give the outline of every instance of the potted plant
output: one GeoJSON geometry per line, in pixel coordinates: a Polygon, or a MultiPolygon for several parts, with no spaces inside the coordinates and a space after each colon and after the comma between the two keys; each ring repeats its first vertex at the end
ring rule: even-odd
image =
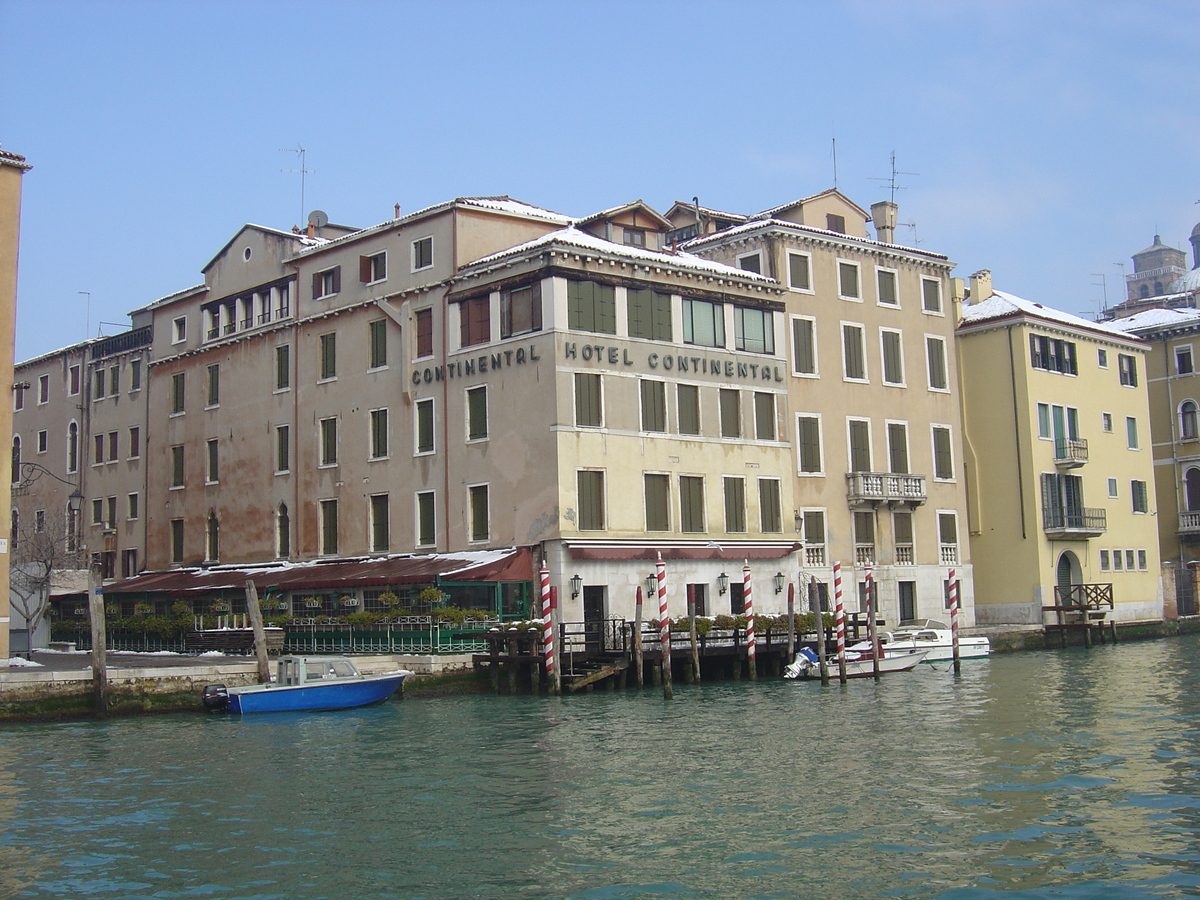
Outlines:
{"type": "Polygon", "coordinates": [[[340,597],[340,604],[344,607],[356,607],[359,602],[356,596],[344,595],[340,597]]]}
{"type": "Polygon", "coordinates": [[[315,597],[310,596],[305,598],[304,598],[302,602],[305,607],[311,609],[318,609],[321,605],[320,600],[315,597]]]}

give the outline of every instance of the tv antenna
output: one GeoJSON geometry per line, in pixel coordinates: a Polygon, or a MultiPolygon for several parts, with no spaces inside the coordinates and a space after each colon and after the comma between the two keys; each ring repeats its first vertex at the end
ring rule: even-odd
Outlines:
{"type": "MultiPolygon", "coordinates": [[[[1089,273],[1094,277],[1100,278],[1100,282],[1092,282],[1092,286],[1100,286],[1102,289],[1101,312],[1106,314],[1108,310],[1106,277],[1105,273],[1089,273]]],[[[1093,303],[1098,301],[1092,300],[1093,303]]]]}
{"type": "MultiPolygon", "coordinates": [[[[831,137],[831,153],[833,173],[833,186],[836,191],[838,186],[837,165],[836,134],[834,131],[831,137]]],[[[833,130],[831,124],[831,131],[833,130]]]]}
{"type": "Polygon", "coordinates": [[[90,316],[91,292],[87,291],[77,291],[77,294],[85,295],[87,299],[86,303],[85,326],[85,340],[89,339],[90,335],[90,316]]]}
{"type": "Polygon", "coordinates": [[[905,223],[897,223],[902,227],[910,228],[912,232],[912,239],[915,246],[919,247],[922,242],[917,236],[917,226],[915,222],[909,222],[905,223]]]}
{"type": "Polygon", "coordinates": [[[298,221],[304,221],[305,195],[305,179],[307,174],[314,173],[315,170],[307,170],[305,165],[306,149],[299,145],[295,148],[279,148],[279,152],[293,152],[298,154],[300,169],[280,170],[286,173],[301,173],[300,214],[298,221]]]}
{"type": "Polygon", "coordinates": [[[905,175],[916,176],[920,173],[898,171],[896,167],[896,152],[893,150],[890,157],[891,167],[891,172],[890,177],[883,178],[877,177],[871,177],[867,180],[875,180],[884,182],[888,184],[890,191],[890,201],[894,204],[896,191],[906,188],[897,184],[897,175],[905,175]]]}

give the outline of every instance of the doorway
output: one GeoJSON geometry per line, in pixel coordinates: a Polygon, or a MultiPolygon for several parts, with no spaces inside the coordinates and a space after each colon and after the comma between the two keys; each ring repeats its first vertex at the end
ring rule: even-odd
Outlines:
{"type": "Polygon", "coordinates": [[[912,581],[899,581],[898,585],[899,595],[899,613],[901,622],[917,619],[916,590],[916,583],[912,581]]]}
{"type": "Polygon", "coordinates": [[[583,586],[584,643],[587,651],[598,651],[603,649],[603,632],[606,613],[606,586],[583,586]]]}
{"type": "Polygon", "coordinates": [[[703,583],[687,584],[687,588],[694,603],[694,614],[697,616],[705,616],[708,614],[707,607],[707,584],[703,583]]]}

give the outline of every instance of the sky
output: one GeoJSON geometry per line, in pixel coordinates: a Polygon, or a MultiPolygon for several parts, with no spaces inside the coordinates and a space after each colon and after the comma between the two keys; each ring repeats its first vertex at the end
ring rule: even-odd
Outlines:
{"type": "Polygon", "coordinates": [[[640,198],[664,213],[676,199],[748,214],[836,186],[863,207],[887,197],[894,153],[900,211],[897,242],[950,256],[961,278],[988,267],[996,288],[1087,317],[1124,298],[1122,269],[1157,234],[1182,250],[1200,215],[1200,82],[1195,75],[1200,2],[1019,2],[765,2],[684,2],[286,0],[175,2],[0,0],[0,146],[34,165],[24,177],[16,357],[19,361],[128,326],[128,312],[202,281],[201,269],[245,222],[288,229],[319,207],[336,223],[365,227],[459,196],[507,195],[578,218],[640,198]]]}

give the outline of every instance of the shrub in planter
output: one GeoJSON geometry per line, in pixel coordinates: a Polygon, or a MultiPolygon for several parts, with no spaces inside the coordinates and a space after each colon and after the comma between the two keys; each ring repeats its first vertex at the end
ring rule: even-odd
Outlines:
{"type": "Polygon", "coordinates": [[[713,624],[714,627],[721,630],[732,630],[738,627],[737,619],[729,615],[722,614],[714,617],[713,624]]]}

